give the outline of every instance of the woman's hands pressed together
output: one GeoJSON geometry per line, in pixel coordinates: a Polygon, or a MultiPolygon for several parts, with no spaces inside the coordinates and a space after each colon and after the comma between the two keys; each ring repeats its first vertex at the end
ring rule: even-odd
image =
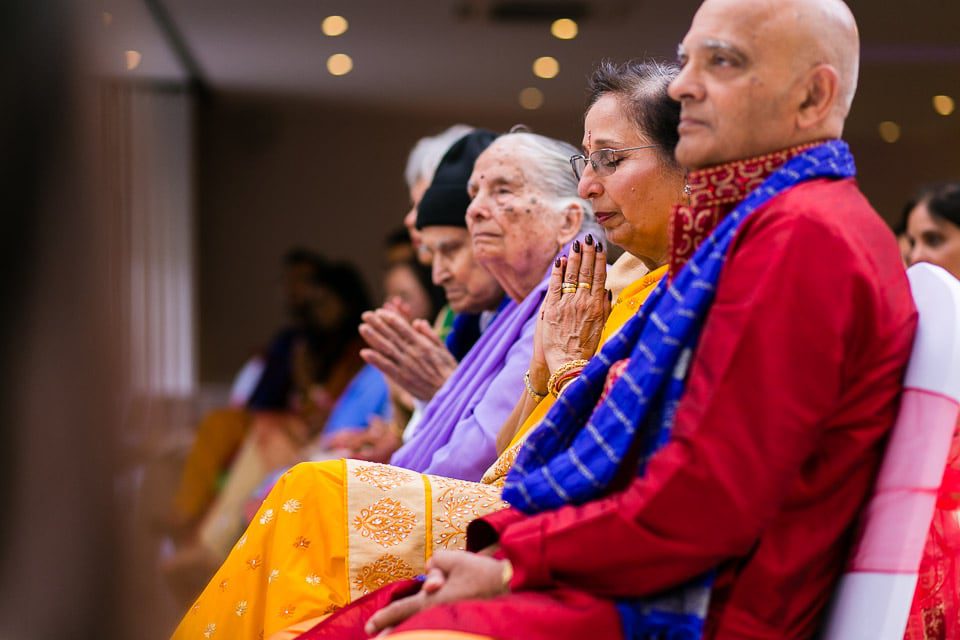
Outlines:
{"type": "Polygon", "coordinates": [[[612,304],[610,292],[605,289],[607,256],[602,243],[595,241],[589,233],[582,242],[575,241],[569,257],[562,256],[557,259],[552,270],[550,284],[541,311],[536,332],[534,354],[530,370],[530,382],[538,392],[546,393],[546,384],[550,374],[566,363],[576,360],[588,360],[596,353],[604,325],[609,315],[612,304]]]}

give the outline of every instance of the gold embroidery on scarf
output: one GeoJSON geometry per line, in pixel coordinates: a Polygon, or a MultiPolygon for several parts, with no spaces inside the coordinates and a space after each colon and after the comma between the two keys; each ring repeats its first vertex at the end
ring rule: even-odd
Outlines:
{"type": "Polygon", "coordinates": [[[407,482],[408,478],[399,470],[385,465],[378,464],[373,465],[358,467],[353,470],[353,475],[361,481],[374,486],[383,491],[387,491],[398,488],[407,482]]]}
{"type": "Polygon", "coordinates": [[[353,526],[361,535],[372,539],[383,547],[388,547],[396,545],[404,541],[411,533],[416,522],[416,516],[411,510],[406,508],[399,502],[390,498],[384,498],[362,510],[353,520],[353,526]]]}
{"type": "Polygon", "coordinates": [[[408,470],[379,464],[346,459],[347,554],[348,574],[351,601],[366,594],[364,584],[373,584],[374,578],[386,564],[376,564],[385,556],[384,550],[389,548],[389,556],[403,562],[414,575],[423,572],[427,550],[427,512],[428,506],[424,476],[408,470]]]}
{"type": "Polygon", "coordinates": [[[385,585],[399,580],[412,578],[416,575],[412,567],[402,559],[390,554],[384,554],[371,563],[364,566],[360,569],[353,581],[353,585],[361,594],[365,595],[380,588],[385,585]]]}
{"type": "Polygon", "coordinates": [[[433,546],[448,549],[464,549],[466,545],[466,527],[473,520],[486,514],[508,507],[506,503],[501,500],[499,488],[495,486],[434,476],[428,476],[433,489],[433,546]]]}

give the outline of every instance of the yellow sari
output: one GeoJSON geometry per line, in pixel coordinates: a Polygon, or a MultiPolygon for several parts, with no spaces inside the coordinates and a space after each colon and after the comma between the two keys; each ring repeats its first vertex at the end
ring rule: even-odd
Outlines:
{"type": "MultiPolygon", "coordinates": [[[[315,618],[326,615],[385,584],[422,573],[427,559],[438,549],[464,549],[466,526],[476,518],[508,506],[500,498],[503,481],[526,437],[553,405],[549,395],[521,425],[510,444],[478,483],[420,474],[392,466],[353,460],[340,460],[300,464],[284,474],[265,500],[256,517],[175,631],[174,639],[207,638],[253,639],[286,636],[282,630],[302,629],[315,618]]],[[[662,266],[623,289],[606,323],[601,341],[605,341],[633,316],[667,270],[662,266]]]]}

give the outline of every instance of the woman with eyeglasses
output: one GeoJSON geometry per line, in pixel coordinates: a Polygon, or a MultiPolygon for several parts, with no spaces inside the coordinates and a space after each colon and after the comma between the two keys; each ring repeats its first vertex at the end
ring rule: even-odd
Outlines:
{"type": "MultiPolygon", "coordinates": [[[[539,317],[530,367],[523,381],[516,380],[520,399],[497,444],[504,450],[479,483],[422,475],[398,467],[346,461],[346,495],[328,489],[337,483],[302,464],[280,481],[230,556],[242,570],[235,577],[221,570],[182,622],[176,638],[207,631],[235,638],[290,638],[313,627],[321,618],[383,585],[424,572],[425,560],[437,550],[464,548],[466,527],[473,519],[508,506],[499,498],[504,479],[525,439],[539,425],[539,418],[601,344],[632,316],[666,272],[667,222],[672,205],[683,195],[683,173],[673,159],[680,108],[665,92],[677,69],[655,64],[630,63],[618,66],[604,63],[593,75],[584,134],[584,154],[571,157],[574,174],[544,176],[548,182],[562,183],[576,177],[580,198],[588,198],[605,213],[602,224],[612,239],[645,264],[650,272],[631,284],[613,301],[605,287],[607,250],[601,238],[589,234],[554,261],[548,292],[539,317]],[[235,578],[247,582],[256,575],[257,588],[238,591],[235,578]],[[324,513],[342,503],[343,516],[335,523],[324,513]]],[[[499,262],[517,237],[515,226],[538,207],[563,210],[581,200],[523,187],[531,173],[527,134],[509,134],[498,139],[477,160],[467,188],[473,200],[466,214],[475,254],[479,260],[499,262]]],[[[509,293],[514,283],[501,282],[509,293]]]]}

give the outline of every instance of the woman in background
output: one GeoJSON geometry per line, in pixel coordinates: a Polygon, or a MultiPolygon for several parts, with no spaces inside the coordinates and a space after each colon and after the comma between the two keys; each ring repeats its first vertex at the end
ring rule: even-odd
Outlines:
{"type": "MultiPolygon", "coordinates": [[[[960,636],[960,436],[955,433],[919,572],[919,579],[905,636],[905,640],[957,640],[960,636]]],[[[960,280],[960,181],[940,185],[923,190],[904,209],[909,264],[927,262],[941,267],[960,280]]]]}

